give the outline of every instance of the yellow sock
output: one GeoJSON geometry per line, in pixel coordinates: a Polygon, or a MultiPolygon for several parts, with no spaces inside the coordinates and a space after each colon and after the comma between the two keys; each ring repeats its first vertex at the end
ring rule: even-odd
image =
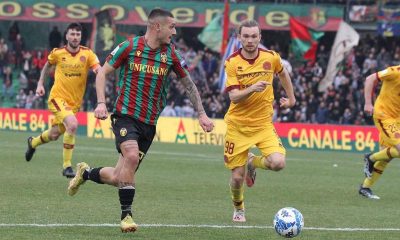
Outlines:
{"type": "Polygon", "coordinates": [[[394,147],[389,147],[382,150],[371,155],[371,160],[376,161],[387,161],[393,159],[391,158],[396,158],[400,157],[400,155],[396,148],[394,147]]]}
{"type": "Polygon", "coordinates": [[[231,186],[230,185],[231,195],[232,201],[235,209],[244,209],[244,204],[243,200],[244,198],[244,194],[243,196],[244,190],[243,185],[238,189],[236,189],[231,186]]]}
{"type": "Polygon", "coordinates": [[[263,156],[255,156],[253,159],[252,163],[255,168],[269,169],[265,164],[265,157],[263,156]]]}
{"type": "Polygon", "coordinates": [[[49,130],[47,130],[43,132],[38,136],[33,138],[32,141],[32,147],[35,148],[40,145],[47,143],[50,141],[49,136],[49,130]]]}
{"type": "Polygon", "coordinates": [[[388,163],[387,161],[376,161],[374,165],[374,169],[372,173],[372,175],[370,179],[368,178],[365,179],[362,186],[366,188],[371,188],[372,185],[379,179],[382,174],[388,163]]]}
{"type": "Polygon", "coordinates": [[[71,166],[72,165],[71,162],[73,152],[75,141],[75,136],[70,134],[66,132],[64,134],[63,141],[64,145],[63,152],[63,167],[64,169],[71,166]]]}

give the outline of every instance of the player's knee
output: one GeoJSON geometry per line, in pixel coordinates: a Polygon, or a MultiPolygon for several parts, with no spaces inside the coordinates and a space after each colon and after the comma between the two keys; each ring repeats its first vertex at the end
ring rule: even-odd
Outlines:
{"type": "Polygon", "coordinates": [[[58,139],[60,135],[58,132],[50,132],[48,136],[50,141],[54,141],[58,140],[58,139]]]}
{"type": "Polygon", "coordinates": [[[278,157],[280,158],[272,159],[270,166],[270,169],[274,171],[279,171],[283,169],[284,167],[285,169],[286,161],[285,163],[285,158],[283,157],[278,157]]]}
{"type": "Polygon", "coordinates": [[[241,186],[244,181],[244,176],[237,175],[233,175],[231,179],[233,185],[234,184],[236,186],[241,186]]]}
{"type": "Polygon", "coordinates": [[[76,133],[78,126],[78,122],[76,121],[70,121],[67,126],[67,129],[66,130],[69,134],[74,135],[76,133]]]}
{"type": "Polygon", "coordinates": [[[138,165],[139,161],[139,157],[137,153],[135,152],[130,152],[132,153],[128,153],[124,155],[124,158],[126,158],[127,162],[130,166],[131,168],[136,169],[136,168],[138,165]]]}

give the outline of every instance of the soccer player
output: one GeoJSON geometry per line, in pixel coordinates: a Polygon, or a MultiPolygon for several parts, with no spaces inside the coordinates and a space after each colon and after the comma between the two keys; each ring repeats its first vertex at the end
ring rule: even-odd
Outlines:
{"type": "Polygon", "coordinates": [[[230,190],[234,208],[233,222],[245,222],[244,191],[243,183],[245,179],[248,187],[252,187],[255,182],[257,168],[275,171],[279,171],[285,167],[285,150],[272,122],[274,96],[272,84],[274,75],[277,74],[288,97],[280,99],[280,107],[286,108],[291,107],[295,104],[295,98],[290,77],[287,71],[283,66],[278,53],[260,48],[261,33],[258,23],[253,20],[246,20],[240,24],[238,31],[238,37],[243,47],[233,53],[225,62],[225,69],[227,76],[226,89],[232,102],[225,116],[227,127],[225,138],[224,159],[226,168],[231,169],[230,190]],[[248,151],[255,144],[260,150],[262,155],[256,156],[248,151]]]}
{"type": "Polygon", "coordinates": [[[96,74],[100,66],[99,61],[95,53],[88,48],[80,45],[82,30],[80,23],[70,23],[66,30],[66,36],[67,44],[62,48],[54,48],[48,56],[48,60],[40,74],[40,78],[37,85],[36,94],[42,96],[45,94],[44,81],[48,75],[51,68],[55,65],[55,80],[48,99],[48,107],[55,117],[50,128],[36,137],[29,137],[27,141],[28,148],[25,154],[26,162],[31,160],[38,146],[58,139],[60,135],[63,135],[63,166],[62,175],[68,178],[73,178],[75,174],[71,166],[71,162],[75,141],[75,137],[78,125],[78,121],[75,115],[80,108],[85,91],[88,73],[90,69],[96,74]]]}
{"type": "Polygon", "coordinates": [[[111,123],[115,137],[117,151],[121,154],[115,167],[103,167],[91,168],[85,163],[78,163],[77,168],[77,175],[69,182],[68,193],[72,196],[77,192],[81,184],[88,180],[101,184],[106,184],[118,187],[121,210],[121,232],[135,232],[138,226],[133,220],[131,207],[135,194],[135,173],[153,141],[159,116],[166,104],[167,93],[170,82],[168,76],[169,72],[174,71],[186,89],[187,95],[197,112],[199,123],[203,130],[207,132],[212,131],[214,125],[205,112],[197,88],[191,79],[185,62],[171,42],[172,37],[176,34],[176,22],[173,15],[168,11],[161,9],[153,9],[148,16],[148,23],[145,35],[128,39],[113,50],[100,70],[96,77],[97,105],[95,112],[95,116],[100,119],[106,119],[108,115],[105,103],[105,76],[120,67],[120,72],[118,84],[119,88],[111,119],[111,123]]]}
{"type": "Polygon", "coordinates": [[[379,132],[379,139],[381,147],[381,150],[375,153],[371,153],[365,154],[364,161],[365,161],[364,172],[366,177],[359,190],[359,194],[370,199],[381,199],[371,191],[372,185],[379,179],[387,165],[393,158],[400,158],[400,72],[400,65],[389,67],[383,70],[368,76],[365,83],[364,90],[365,103],[364,108],[364,112],[373,116],[374,122],[379,132]],[[378,81],[382,82],[381,90],[373,106],[372,103],[373,90],[378,81]]]}

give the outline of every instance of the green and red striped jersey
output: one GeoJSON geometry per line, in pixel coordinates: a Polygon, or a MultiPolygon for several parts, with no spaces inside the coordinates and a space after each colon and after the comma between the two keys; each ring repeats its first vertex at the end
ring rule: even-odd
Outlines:
{"type": "Polygon", "coordinates": [[[155,125],[160,114],[166,105],[167,93],[169,86],[168,76],[172,69],[177,74],[178,78],[182,78],[188,75],[186,63],[172,44],[165,45],[157,49],[152,49],[146,44],[144,36],[138,36],[125,41],[114,49],[107,58],[107,62],[116,69],[121,67],[118,81],[117,96],[113,112],[120,115],[126,115],[148,124],[155,125]]]}

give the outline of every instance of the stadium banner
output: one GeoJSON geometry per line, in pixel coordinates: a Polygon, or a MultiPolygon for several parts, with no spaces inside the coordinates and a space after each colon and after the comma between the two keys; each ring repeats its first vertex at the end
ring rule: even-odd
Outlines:
{"type": "MultiPolygon", "coordinates": [[[[156,142],[178,143],[187,144],[195,144],[222,145],[224,144],[224,136],[226,129],[226,125],[222,119],[214,120],[215,126],[213,133],[205,133],[200,126],[197,119],[191,118],[164,117],[160,117],[157,124],[156,133],[154,140],[156,142]]],[[[93,113],[88,113],[88,117],[87,136],[97,138],[114,138],[111,127],[111,122],[109,118],[103,121],[96,119],[93,113]]]]}
{"type": "Polygon", "coordinates": [[[356,23],[365,23],[376,22],[377,20],[378,10],[378,6],[376,5],[370,5],[372,6],[366,5],[354,5],[350,7],[348,14],[348,16],[350,21],[356,23]]]}
{"type": "Polygon", "coordinates": [[[373,152],[379,150],[379,132],[375,127],[371,126],[332,125],[307,124],[285,123],[279,123],[275,125],[278,135],[280,136],[284,146],[288,148],[315,150],[349,151],[354,152],[373,152]]]}
{"type": "Polygon", "coordinates": [[[378,16],[378,24],[377,31],[379,35],[387,37],[400,36],[400,5],[398,2],[397,4],[388,6],[382,5],[379,7],[378,16]]]}
{"type": "MultiPolygon", "coordinates": [[[[97,12],[110,8],[116,24],[135,25],[146,25],[148,12],[155,7],[162,7],[171,11],[174,15],[177,21],[179,27],[203,27],[209,24],[212,19],[224,10],[224,2],[211,2],[175,1],[149,0],[145,1],[139,0],[115,0],[111,2],[107,0],[89,0],[85,1],[69,0],[28,0],[10,1],[5,0],[0,2],[0,20],[16,21],[63,22],[91,22],[97,12]]],[[[229,20],[231,28],[235,27],[245,18],[257,20],[263,30],[289,30],[289,21],[290,17],[295,17],[308,26],[308,27],[322,31],[337,31],[345,9],[341,6],[330,5],[296,4],[287,4],[283,5],[279,4],[255,3],[236,3],[230,5],[229,20]]]]}
{"type": "MultiPolygon", "coordinates": [[[[0,130],[5,130],[18,131],[39,133],[43,131],[48,129],[51,124],[52,120],[54,119],[54,115],[50,111],[46,110],[34,110],[22,109],[4,108],[0,108],[0,130]]],[[[78,121],[79,125],[78,130],[78,134],[82,135],[86,134],[87,130],[87,114],[83,112],[79,112],[76,114],[78,121]]]]}
{"type": "MultiPolygon", "coordinates": [[[[372,152],[379,150],[379,133],[374,126],[329,125],[290,123],[275,123],[275,127],[285,147],[289,149],[323,150],[336,151],[359,152],[372,152]]],[[[161,142],[183,144],[197,144],[223,146],[226,125],[223,119],[214,119],[215,129],[210,133],[205,133],[199,125],[197,118],[160,117],[158,122],[154,142],[161,142]]],[[[32,110],[22,109],[0,108],[0,130],[20,131],[29,132],[40,132],[46,130],[54,117],[48,110],[32,110]]],[[[79,125],[78,134],[92,138],[113,139],[114,137],[111,127],[111,122],[109,118],[105,120],[100,120],[95,118],[93,113],[79,112],[77,114],[79,125]]]]}

